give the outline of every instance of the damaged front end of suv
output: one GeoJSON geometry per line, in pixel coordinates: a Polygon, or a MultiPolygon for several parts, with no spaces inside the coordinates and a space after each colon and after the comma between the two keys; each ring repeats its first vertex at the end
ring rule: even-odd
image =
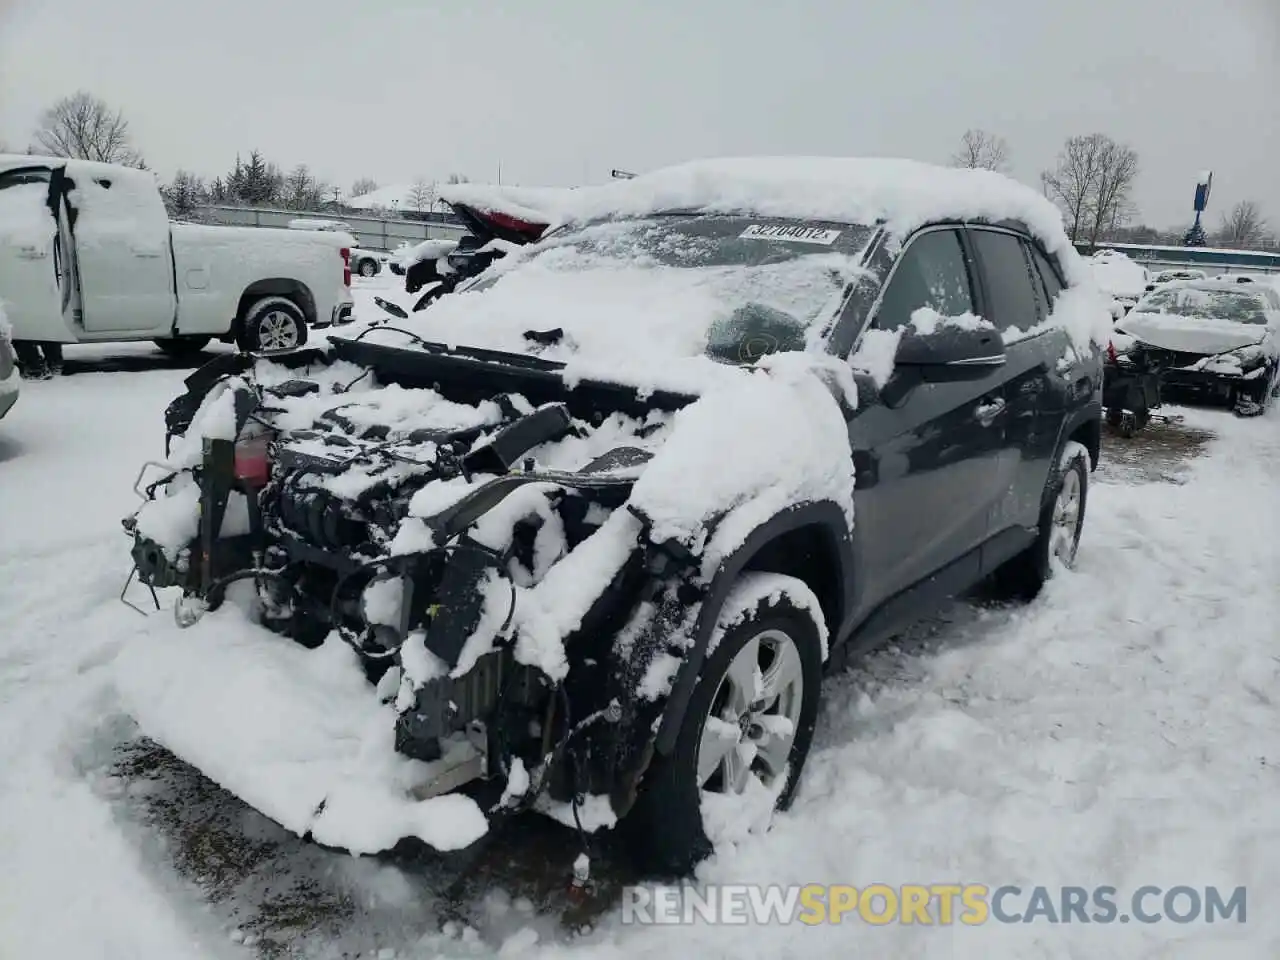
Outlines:
{"type": "MultiPolygon", "coordinates": [[[[700,613],[722,557],[713,547],[726,510],[680,529],[647,514],[646,503],[664,504],[663,495],[636,496],[636,486],[694,396],[578,380],[570,391],[554,363],[420,342],[412,350],[355,340],[272,359],[227,355],[190,376],[187,391],[167,409],[167,459],[158,480],[138,489],[145,503],[125,521],[138,580],[152,590],[181,589],[174,611],[180,626],[193,626],[236,595],[246,599],[252,621],[306,649],[349,645],[389,720],[384,736],[411,773],[396,780],[414,802],[462,792],[473,799],[489,821],[533,806],[580,830],[610,826],[632,810],[687,651],[715,625],[700,613]]],[[[329,830],[330,844],[363,853],[386,846],[329,830]]],[[[477,831],[469,826],[457,838],[416,831],[436,847],[465,847],[477,831]]],[[[232,777],[219,781],[234,793],[254,793],[232,777]]],[[[290,822],[256,797],[250,801],[276,820],[290,822]]],[[[320,837],[313,818],[290,825],[320,837]]],[[[676,488],[666,500],[688,499],[676,488]]]]}
{"type": "MultiPolygon", "coordinates": [[[[261,625],[312,648],[334,633],[356,651],[371,683],[396,703],[395,749],[416,761],[462,757],[416,793],[422,798],[520,770],[541,772],[548,797],[569,804],[587,794],[608,795],[616,815],[625,813],[645,764],[658,701],[638,699],[639,681],[678,624],[661,625],[668,600],[686,618],[695,558],[679,544],[648,544],[645,518],[626,503],[638,471],[651,455],[644,442],[664,427],[664,416],[691,398],[660,396],[645,418],[632,418],[603,396],[591,398],[576,412],[564,402],[531,403],[522,392],[494,392],[471,385],[503,369],[471,357],[426,353],[408,359],[423,366],[423,383],[453,378],[459,403],[425,387],[396,391],[412,406],[435,399],[443,409],[429,426],[395,425],[386,392],[343,392],[319,353],[305,358],[319,376],[294,375],[269,386],[253,380],[246,360],[217,361],[195,374],[166,415],[171,448],[199,441],[200,459],[147,488],[148,503],[127,520],[139,581],[152,588],[181,587],[178,621],[185,626],[222,604],[231,583],[254,582],[261,625]],[[539,466],[537,455],[561,444],[607,447],[575,470],[539,466]],[[160,542],[176,505],[198,505],[195,535],[186,543],[160,542]],[[540,593],[554,569],[558,609],[540,605],[540,593]],[[192,436],[192,427],[218,417],[223,436],[192,436]],[[283,429],[280,421],[307,416],[316,412],[308,427],[283,429]],[[630,649],[620,657],[613,641],[630,626],[630,649]],[[570,570],[556,568],[579,550],[570,570]],[[472,749],[450,750],[452,740],[472,749]]],[[[335,356],[404,362],[409,353],[350,342],[338,345],[335,356]]]]}

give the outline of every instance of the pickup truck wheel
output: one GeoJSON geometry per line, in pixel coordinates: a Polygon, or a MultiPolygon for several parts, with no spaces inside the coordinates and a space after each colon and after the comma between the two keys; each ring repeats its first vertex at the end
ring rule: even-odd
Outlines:
{"type": "MultiPolygon", "coordinates": [[[[727,818],[738,822],[745,813],[767,816],[790,805],[811,744],[819,705],[822,668],[820,629],[812,613],[776,590],[721,635],[707,659],[688,703],[672,755],[655,760],[644,778],[636,804],[622,822],[621,831],[639,868],[650,874],[685,876],[714,849],[707,828],[727,818]]],[[[797,595],[808,595],[808,588],[797,579],[797,595]]]]}
{"type": "Polygon", "coordinates": [[[180,358],[191,357],[201,352],[208,344],[212,338],[211,336],[180,336],[178,337],[155,339],[155,343],[160,350],[168,356],[180,358]]]}
{"type": "Polygon", "coordinates": [[[379,272],[379,265],[377,261],[369,258],[365,258],[360,261],[358,271],[359,275],[366,278],[370,278],[376,276],[379,272]]]}
{"type": "Polygon", "coordinates": [[[245,313],[237,339],[240,348],[247,352],[279,352],[295,349],[306,344],[308,329],[303,311],[292,301],[283,297],[268,297],[253,303],[245,313]]]}
{"type": "Polygon", "coordinates": [[[1011,559],[996,571],[994,579],[998,592],[1013,599],[1030,600],[1038,595],[1045,582],[1052,577],[1056,563],[1070,569],[1074,564],[1085,517],[1089,480],[1089,453],[1083,445],[1073,441],[1068,443],[1048,480],[1042,507],[1037,538],[1029,548],[1011,559]]]}

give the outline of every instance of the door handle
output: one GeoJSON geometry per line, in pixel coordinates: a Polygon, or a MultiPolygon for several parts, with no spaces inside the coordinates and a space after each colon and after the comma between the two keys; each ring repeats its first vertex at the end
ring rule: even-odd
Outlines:
{"type": "Polygon", "coordinates": [[[1006,401],[1001,398],[996,398],[991,400],[979,403],[974,412],[975,418],[985,425],[989,425],[1006,407],[1006,401]]]}

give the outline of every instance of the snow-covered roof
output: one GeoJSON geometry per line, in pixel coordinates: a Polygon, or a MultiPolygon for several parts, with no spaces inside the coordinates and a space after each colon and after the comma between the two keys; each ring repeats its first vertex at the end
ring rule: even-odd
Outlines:
{"type": "Polygon", "coordinates": [[[158,176],[152,171],[119,165],[71,158],[33,155],[0,154],[0,171],[30,166],[42,166],[56,169],[65,167],[71,170],[99,177],[109,177],[116,179],[123,177],[158,186],[158,176]]]}
{"type": "Polygon", "coordinates": [[[996,172],[945,167],[904,159],[809,157],[761,157],[699,160],[604,184],[572,190],[538,192],[543,204],[554,204],[558,222],[647,215],[678,210],[711,213],[734,213],[867,224],[883,221],[899,236],[928,221],[942,219],[1022,220],[1053,253],[1069,246],[1059,210],[1039,192],[996,172]]]}
{"type": "Polygon", "coordinates": [[[448,203],[461,203],[483,212],[496,211],[534,223],[545,223],[561,219],[564,211],[572,208],[576,197],[584,188],[523,187],[464,183],[441,186],[439,193],[440,199],[448,203]]]}

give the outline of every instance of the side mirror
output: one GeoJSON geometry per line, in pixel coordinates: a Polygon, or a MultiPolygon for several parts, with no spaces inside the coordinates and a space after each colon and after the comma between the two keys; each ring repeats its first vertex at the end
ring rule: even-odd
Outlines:
{"type": "Polygon", "coordinates": [[[1005,363],[1006,357],[1004,342],[998,331],[988,326],[977,329],[945,326],[927,334],[920,334],[909,330],[903,333],[895,355],[893,375],[881,391],[881,399],[888,407],[896,407],[920,383],[946,383],[980,380],[1005,363]]]}
{"type": "Polygon", "coordinates": [[[999,332],[990,326],[979,328],[965,328],[953,326],[943,326],[930,333],[921,334],[906,330],[899,342],[895,357],[895,369],[908,368],[902,372],[916,374],[921,380],[932,382],[951,382],[983,378],[994,367],[1004,365],[1006,358],[1005,345],[999,332]]]}

